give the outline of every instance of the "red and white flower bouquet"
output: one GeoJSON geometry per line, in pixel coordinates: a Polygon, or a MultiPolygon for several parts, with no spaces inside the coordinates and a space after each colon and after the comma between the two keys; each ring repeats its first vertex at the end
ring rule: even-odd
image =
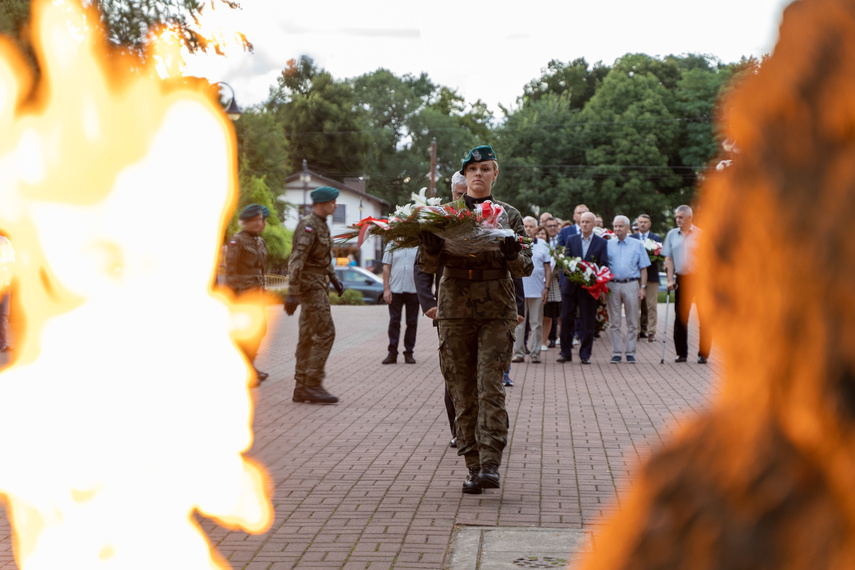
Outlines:
{"type": "MultiPolygon", "coordinates": [[[[508,236],[519,237],[509,226],[507,214],[501,205],[488,201],[476,205],[475,210],[469,210],[461,200],[440,205],[438,198],[425,199],[423,193],[412,195],[413,203],[398,207],[389,219],[366,218],[348,228],[352,231],[334,236],[339,244],[358,236],[359,247],[367,235],[375,235],[394,242],[394,248],[416,247],[420,244],[419,235],[424,231],[430,231],[445,240],[444,250],[454,254],[469,254],[482,251],[499,251],[499,242],[508,236]]],[[[525,247],[532,241],[528,238],[518,238],[525,247]]]]}
{"type": "Polygon", "coordinates": [[[579,285],[588,291],[595,299],[599,298],[602,293],[608,293],[608,288],[607,284],[613,277],[608,267],[600,267],[596,263],[585,261],[578,257],[567,257],[562,253],[558,253],[554,256],[558,270],[563,272],[570,281],[579,285]]]}
{"type": "Polygon", "coordinates": [[[665,257],[661,255],[662,248],[662,244],[649,238],[646,238],[641,242],[647,252],[651,264],[655,264],[663,261],[665,257]]]}
{"type": "Polygon", "coordinates": [[[598,226],[593,228],[593,233],[599,237],[608,240],[615,238],[615,234],[610,230],[606,228],[598,227],[598,226]]]}

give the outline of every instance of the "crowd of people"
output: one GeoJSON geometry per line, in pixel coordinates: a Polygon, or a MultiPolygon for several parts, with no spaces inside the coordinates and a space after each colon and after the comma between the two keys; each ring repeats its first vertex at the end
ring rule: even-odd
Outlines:
{"type": "MultiPolygon", "coordinates": [[[[550,349],[557,348],[557,363],[572,362],[576,346],[581,365],[591,365],[593,341],[597,336],[597,311],[605,303],[613,363],[636,363],[636,345],[641,338],[651,343],[656,341],[659,266],[651,261],[644,240],[660,241],[669,290],[676,292],[674,338],[678,362],[688,361],[686,321],[693,298],[695,253],[702,231],[692,224],[692,208],[682,205],[675,210],[676,227],[662,239],[650,231],[652,219],[644,213],[631,220],[623,214],[613,218],[612,232],[604,233],[603,220],[582,203],[574,209],[572,221],[564,222],[545,211],[539,218],[526,217],[491,194],[499,173],[499,162],[492,147],[484,145],[471,149],[452,179],[452,197],[473,212],[487,201],[504,208],[503,230],[513,230],[498,242],[498,248],[462,254],[447,246],[443,238],[430,231],[421,231],[418,248],[386,248],[382,261],[384,296],[389,308],[388,349],[382,365],[397,364],[404,315],[403,355],[405,363],[414,364],[419,307],[433,323],[439,338],[439,363],[445,386],[445,401],[452,441],[468,470],[461,491],[472,495],[500,487],[499,468],[507,441],[508,417],[505,408],[505,387],[514,385],[509,375],[512,362],[540,364],[550,349]],[[557,264],[558,254],[595,264],[610,271],[609,292],[597,292],[568,278],[557,264]]],[[[333,404],[339,401],[322,386],[325,364],[335,336],[329,301],[330,283],[340,296],[345,289],[334,273],[329,227],[326,220],[336,209],[337,188],[321,187],[312,191],[313,211],[301,219],[295,231],[289,265],[289,288],[283,309],[291,316],[301,304],[293,402],[333,404]]],[[[230,241],[227,262],[228,283],[238,292],[263,286],[263,240],[259,237],[266,217],[263,207],[250,205],[240,214],[243,230],[230,241]]],[[[710,345],[701,313],[701,336],[698,363],[707,363],[710,345]]],[[[251,362],[256,351],[249,349],[246,354],[251,362]]]]}

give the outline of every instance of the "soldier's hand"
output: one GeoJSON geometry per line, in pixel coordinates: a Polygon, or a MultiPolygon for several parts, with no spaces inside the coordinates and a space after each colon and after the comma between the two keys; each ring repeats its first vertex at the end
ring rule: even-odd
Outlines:
{"type": "Polygon", "coordinates": [[[424,230],[419,235],[419,239],[423,248],[428,254],[437,255],[442,251],[444,244],[444,240],[432,232],[424,230]]]}
{"type": "Polygon", "coordinates": [[[522,246],[517,237],[513,236],[506,236],[499,244],[499,248],[506,260],[513,260],[517,258],[519,253],[522,249],[522,246]]]}
{"type": "Polygon", "coordinates": [[[336,278],[332,282],[332,284],[335,290],[339,297],[340,297],[344,294],[345,288],[343,284],[340,280],[336,278]]]}
{"type": "Polygon", "coordinates": [[[299,297],[290,295],[287,295],[284,304],[284,309],[287,315],[293,315],[297,308],[299,304],[299,297]]]}

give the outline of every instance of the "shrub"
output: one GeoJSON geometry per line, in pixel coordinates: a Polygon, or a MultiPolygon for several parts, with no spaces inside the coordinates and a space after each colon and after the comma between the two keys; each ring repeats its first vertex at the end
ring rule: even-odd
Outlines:
{"type": "Polygon", "coordinates": [[[330,294],[330,305],[365,305],[361,292],[351,289],[346,289],[340,298],[336,293],[332,292],[330,294]]]}

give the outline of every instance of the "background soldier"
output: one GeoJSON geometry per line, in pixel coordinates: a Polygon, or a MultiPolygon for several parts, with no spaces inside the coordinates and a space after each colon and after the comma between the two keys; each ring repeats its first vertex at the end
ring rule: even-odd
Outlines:
{"type": "Polygon", "coordinates": [[[299,320],[299,338],[296,351],[295,388],[292,401],[330,404],[338,402],[338,398],[325,390],[322,385],[325,365],[335,337],[335,330],[331,315],[329,299],[329,284],[332,283],[339,296],[343,295],[344,287],[337,277],[332,265],[331,238],[326,218],[336,211],[336,200],[339,190],[325,186],[317,188],[311,192],[313,204],[311,213],[301,219],[293,234],[292,251],[289,260],[289,286],[284,308],[288,315],[293,315],[299,303],[303,305],[299,320]]]}
{"type": "MultiPolygon", "coordinates": [[[[531,251],[522,249],[518,237],[506,237],[500,244],[500,251],[483,251],[468,255],[454,255],[443,251],[445,241],[431,232],[422,232],[418,266],[423,271],[434,274],[444,267],[438,294],[437,316],[440,336],[440,361],[456,410],[458,454],[464,456],[468,474],[463,485],[463,493],[477,494],[486,488],[500,488],[498,468],[507,442],[508,418],[505,406],[505,392],[502,382],[504,372],[510,366],[515,328],[519,321],[512,274],[519,278],[532,272],[531,251]]],[[[467,207],[473,209],[476,204],[489,200],[503,206],[508,216],[507,224],[520,238],[525,235],[521,217],[517,209],[493,199],[491,189],[498,176],[498,166],[495,154],[490,146],[479,146],[469,152],[460,171],[466,179],[468,189],[463,198],[467,207]]]]}
{"type": "MultiPolygon", "coordinates": [[[[257,204],[247,205],[238,217],[242,230],[232,237],[227,246],[226,261],[226,284],[237,296],[253,292],[263,293],[265,289],[264,277],[267,253],[266,243],[260,235],[264,230],[269,212],[267,208],[257,204]]],[[[253,365],[256,375],[256,385],[267,378],[268,374],[260,371],[254,367],[254,361],[262,339],[266,333],[266,320],[262,319],[262,332],[256,341],[249,341],[240,345],[247,358],[253,365]]]]}

